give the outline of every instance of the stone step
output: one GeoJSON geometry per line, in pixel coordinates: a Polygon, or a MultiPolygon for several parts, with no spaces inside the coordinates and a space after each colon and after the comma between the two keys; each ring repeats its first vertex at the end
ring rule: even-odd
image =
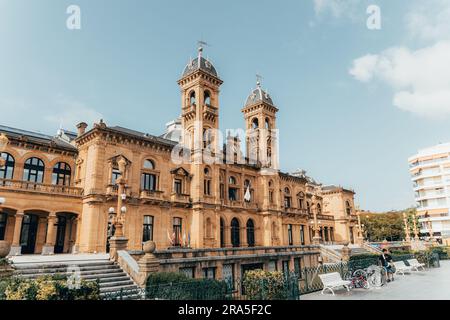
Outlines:
{"type": "Polygon", "coordinates": [[[100,280],[99,284],[101,288],[115,287],[120,286],[132,284],[134,284],[132,280],[129,278],[125,278],[127,279],[115,280],[117,281],[101,282],[100,280]]]}
{"type": "Polygon", "coordinates": [[[68,272],[68,268],[75,266],[79,268],[81,278],[88,281],[99,281],[99,287],[101,296],[110,299],[117,299],[130,300],[139,298],[140,289],[129,276],[116,264],[108,260],[101,261],[78,261],[75,263],[58,262],[44,263],[22,263],[14,265],[14,271],[15,275],[25,278],[35,278],[41,276],[59,274],[57,275],[73,274],[72,272],[68,272]]]}

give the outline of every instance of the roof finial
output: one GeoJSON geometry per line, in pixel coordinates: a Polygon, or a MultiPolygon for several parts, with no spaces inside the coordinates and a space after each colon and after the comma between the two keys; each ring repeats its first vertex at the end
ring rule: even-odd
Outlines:
{"type": "Polygon", "coordinates": [[[203,50],[204,46],[207,46],[208,44],[207,42],[200,40],[196,43],[198,43],[198,56],[201,57],[202,55],[203,50]]]}
{"type": "Polygon", "coordinates": [[[260,87],[261,85],[261,81],[263,78],[261,75],[257,74],[256,73],[256,77],[257,83],[256,81],[257,87],[260,87]]]}

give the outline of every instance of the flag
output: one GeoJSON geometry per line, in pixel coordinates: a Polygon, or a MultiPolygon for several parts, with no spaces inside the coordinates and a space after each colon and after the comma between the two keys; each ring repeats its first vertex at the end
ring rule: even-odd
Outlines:
{"type": "Polygon", "coordinates": [[[169,232],[167,228],[167,234],[169,241],[171,244],[172,246],[173,244],[173,238],[171,237],[169,232]]]}
{"type": "Polygon", "coordinates": [[[248,202],[250,202],[251,198],[251,195],[250,190],[248,185],[244,196],[244,200],[248,202]]]}

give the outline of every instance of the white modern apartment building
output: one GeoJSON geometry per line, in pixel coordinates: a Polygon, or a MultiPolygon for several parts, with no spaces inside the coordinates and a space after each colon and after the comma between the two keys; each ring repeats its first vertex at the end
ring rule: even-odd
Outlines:
{"type": "Polygon", "coordinates": [[[411,176],[417,204],[417,213],[419,217],[420,227],[420,233],[428,238],[431,230],[435,238],[444,243],[450,243],[450,217],[449,213],[450,203],[450,142],[419,150],[417,154],[408,159],[411,176]]]}

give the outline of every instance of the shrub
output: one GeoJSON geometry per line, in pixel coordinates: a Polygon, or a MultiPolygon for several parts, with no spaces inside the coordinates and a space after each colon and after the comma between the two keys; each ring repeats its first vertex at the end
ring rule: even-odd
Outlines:
{"type": "Polygon", "coordinates": [[[0,267],[2,267],[10,265],[10,263],[8,259],[6,258],[0,258],[0,267]]]}
{"type": "Polygon", "coordinates": [[[98,282],[81,280],[80,286],[77,288],[70,288],[65,277],[57,276],[45,276],[35,279],[27,279],[15,277],[8,280],[0,284],[0,299],[2,298],[8,300],[96,300],[100,299],[100,292],[98,282]]]}
{"type": "Polygon", "coordinates": [[[377,259],[378,257],[379,256],[375,254],[371,254],[367,253],[368,254],[364,254],[354,255],[350,257],[350,261],[360,260],[371,259],[377,259]]]}
{"type": "Polygon", "coordinates": [[[246,296],[250,300],[280,300],[287,299],[285,284],[283,273],[276,271],[270,272],[262,270],[253,270],[245,273],[243,283],[246,296]]]}

